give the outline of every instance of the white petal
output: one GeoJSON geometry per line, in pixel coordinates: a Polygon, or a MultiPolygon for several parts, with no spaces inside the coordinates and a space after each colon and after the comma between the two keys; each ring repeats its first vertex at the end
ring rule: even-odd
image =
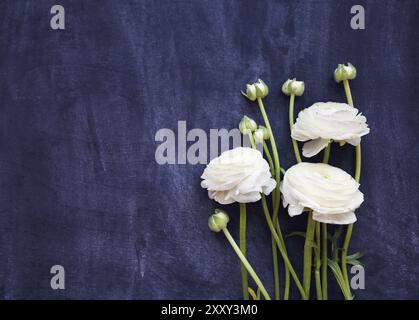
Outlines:
{"type": "Polygon", "coordinates": [[[349,212],[338,214],[324,214],[318,213],[313,211],[313,220],[323,223],[342,225],[345,225],[353,223],[357,221],[357,219],[354,213],[355,212],[349,212]]]}
{"type": "Polygon", "coordinates": [[[288,210],[289,215],[292,217],[298,215],[299,215],[303,212],[304,208],[304,206],[298,205],[289,205],[288,210]]]}
{"type": "Polygon", "coordinates": [[[354,146],[355,146],[359,145],[361,141],[361,137],[355,137],[351,139],[346,139],[345,141],[350,144],[354,146]]]}
{"type": "Polygon", "coordinates": [[[276,181],[273,179],[269,179],[268,183],[263,187],[263,193],[266,195],[268,195],[275,189],[276,185],[276,181]]]}
{"type": "Polygon", "coordinates": [[[260,200],[261,199],[261,195],[260,192],[248,192],[250,193],[242,194],[243,193],[234,196],[234,200],[237,202],[242,203],[247,203],[256,202],[260,200]]]}
{"type": "Polygon", "coordinates": [[[308,142],[304,143],[303,150],[303,155],[306,157],[311,157],[317,154],[322,150],[328,145],[329,141],[328,139],[323,139],[319,138],[319,139],[312,140],[308,142]]]}
{"type": "Polygon", "coordinates": [[[269,169],[269,165],[260,152],[251,148],[241,147],[223,152],[220,156],[211,160],[205,169],[201,177],[203,180],[200,185],[208,191],[208,196],[221,204],[227,204],[235,202],[243,202],[241,203],[254,202],[260,200],[262,191],[268,195],[276,187],[276,182],[271,177],[269,169]]]}

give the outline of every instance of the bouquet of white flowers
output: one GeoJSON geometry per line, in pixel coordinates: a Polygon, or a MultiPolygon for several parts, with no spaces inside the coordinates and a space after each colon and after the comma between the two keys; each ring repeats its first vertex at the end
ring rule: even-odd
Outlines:
{"type": "Polygon", "coordinates": [[[326,300],[328,295],[327,282],[328,266],[332,271],[346,300],[353,299],[347,274],[348,250],[354,223],[357,219],[355,213],[365,199],[359,188],[361,168],[361,138],[370,132],[365,117],[354,107],[349,84],[356,76],[356,68],[348,62],[348,65],[340,64],[334,72],[336,82],[343,82],[348,103],[318,102],[300,112],[294,125],[294,107],[295,97],[303,95],[305,88],[304,82],[290,79],[283,84],[282,92],[290,97],[289,108],[289,123],[296,161],[295,165],[285,171],[280,165],[278,150],[263,100],[269,93],[269,87],[260,79],[255,84],[248,84],[244,96],[251,101],[257,101],[264,123],[258,126],[254,120],[244,116],[239,125],[240,131],[249,138],[251,147],[240,147],[225,152],[211,161],[203,172],[201,186],[207,190],[210,198],[221,204],[230,204],[236,202],[240,203],[240,240],[238,246],[226,227],[230,218],[224,210],[218,209],[209,217],[209,226],[212,231],[217,232],[223,231],[241,261],[243,299],[260,299],[260,292],[266,300],[271,300],[270,296],[246,257],[246,203],[261,201],[264,214],[272,236],[272,246],[275,292],[274,296],[278,301],[281,297],[278,266],[278,252],[284,261],[285,283],[282,298],[288,300],[292,278],[298,289],[302,299],[310,299],[310,288],[313,270],[318,300],[326,300]],[[302,282],[293,267],[278,220],[281,200],[291,217],[307,212],[307,228],[305,233],[304,258],[304,268],[302,282]],[[356,166],[354,178],[340,168],[329,165],[330,146],[333,141],[343,146],[347,143],[355,146],[356,166]],[[336,249],[336,236],[328,236],[328,224],[347,225],[346,235],[340,251],[336,249]],[[302,156],[309,158],[324,150],[323,163],[311,163],[302,161],[297,141],[304,142],[302,156]],[[248,273],[258,287],[257,293],[248,285],[248,273]],[[332,255],[328,254],[328,242],[331,238],[334,242],[332,255]],[[271,195],[272,204],[271,209],[266,198],[271,195]],[[258,144],[263,146],[263,155],[257,148],[258,144]]]}

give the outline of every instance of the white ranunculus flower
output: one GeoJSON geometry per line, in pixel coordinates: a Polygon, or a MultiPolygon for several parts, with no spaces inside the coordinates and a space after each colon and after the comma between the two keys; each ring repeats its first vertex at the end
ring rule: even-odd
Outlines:
{"type": "Polygon", "coordinates": [[[241,147],[223,152],[220,156],[214,159],[208,164],[201,177],[204,180],[200,183],[202,187],[208,189],[209,198],[213,199],[221,204],[229,204],[235,202],[244,203],[255,202],[261,199],[260,192],[269,195],[276,186],[276,182],[271,176],[269,165],[258,150],[245,147],[241,147]]]}
{"type": "Polygon", "coordinates": [[[355,108],[344,103],[326,102],[320,102],[314,104],[310,107],[303,110],[299,113],[296,122],[293,126],[291,135],[293,139],[304,142],[306,142],[303,147],[303,155],[306,157],[311,157],[317,154],[326,147],[331,140],[342,143],[346,142],[354,146],[359,144],[362,136],[368,134],[370,130],[366,122],[366,118],[355,108]]]}
{"type": "Polygon", "coordinates": [[[286,171],[281,186],[281,191],[283,195],[283,204],[285,208],[288,204],[288,211],[290,216],[300,215],[304,211],[304,207],[313,210],[313,219],[320,222],[334,224],[349,224],[357,221],[354,212],[361,205],[364,200],[363,193],[359,191],[359,184],[347,173],[341,169],[327,164],[319,163],[309,163],[303,162],[293,166],[286,171]]]}

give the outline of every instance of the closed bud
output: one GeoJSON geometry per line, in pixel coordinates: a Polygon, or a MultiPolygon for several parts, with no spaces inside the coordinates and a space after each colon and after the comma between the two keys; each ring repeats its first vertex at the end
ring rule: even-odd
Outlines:
{"type": "Polygon", "coordinates": [[[253,135],[254,139],[257,144],[262,144],[264,140],[263,137],[263,131],[261,129],[257,129],[254,133],[253,135]]]}
{"type": "Polygon", "coordinates": [[[270,134],[269,130],[265,127],[261,125],[259,125],[258,130],[261,130],[263,133],[263,140],[267,140],[270,139],[270,134]]]}
{"type": "Polygon", "coordinates": [[[215,232],[219,232],[225,228],[226,228],[229,221],[229,217],[227,213],[223,210],[219,209],[215,209],[214,214],[210,216],[208,221],[208,225],[211,231],[215,232]]]}
{"type": "Polygon", "coordinates": [[[249,99],[249,100],[254,101],[257,99],[256,88],[257,87],[253,84],[251,85],[247,84],[246,87],[246,92],[245,94],[242,90],[242,95],[249,99]]]}
{"type": "Polygon", "coordinates": [[[338,66],[334,72],[334,78],[337,83],[338,83],[345,80],[354,80],[357,74],[356,68],[350,63],[346,64],[348,65],[340,64],[338,66]]]}
{"type": "Polygon", "coordinates": [[[260,79],[258,79],[258,82],[254,83],[254,85],[256,88],[256,94],[257,98],[263,98],[267,96],[269,92],[269,89],[267,85],[260,79]]]}
{"type": "Polygon", "coordinates": [[[300,96],[304,93],[305,87],[305,85],[303,81],[298,81],[294,78],[295,79],[289,79],[286,81],[284,83],[282,87],[282,92],[287,95],[289,96],[291,95],[300,96]]]}
{"type": "Polygon", "coordinates": [[[248,134],[253,132],[256,131],[257,127],[257,125],[255,121],[245,115],[242,119],[239,124],[239,129],[242,134],[248,134]]]}

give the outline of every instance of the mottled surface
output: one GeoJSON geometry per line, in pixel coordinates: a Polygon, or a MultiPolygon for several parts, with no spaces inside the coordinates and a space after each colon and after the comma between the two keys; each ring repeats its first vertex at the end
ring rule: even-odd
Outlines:
{"type": "MultiPolygon", "coordinates": [[[[358,214],[350,251],[365,250],[366,289],[355,292],[358,299],[385,298],[406,299],[419,298],[418,182],[419,126],[418,95],[419,88],[418,65],[419,1],[195,1],[59,1],[66,9],[66,31],[54,31],[49,28],[50,8],[56,1],[10,1],[0,1],[0,297],[7,299],[25,298],[212,299],[240,299],[241,289],[238,261],[222,235],[211,233],[207,227],[207,217],[216,206],[199,186],[203,165],[157,165],[154,158],[156,131],[161,128],[177,129],[177,120],[186,120],[188,128],[234,128],[244,112],[261,122],[257,108],[238,94],[246,83],[261,77],[271,86],[271,92],[266,103],[280,149],[281,160],[285,168],[294,163],[287,121],[287,98],[280,93],[281,82],[293,76],[306,81],[306,94],[296,102],[296,111],[317,101],[345,101],[343,88],[332,80],[332,72],[338,63],[350,61],[358,68],[358,78],[351,83],[355,104],[367,117],[372,132],[363,141],[363,169],[361,187],[366,199],[358,214]],[[364,4],[366,11],[366,30],[355,31],[350,28],[350,7],[354,4],[364,4]],[[49,268],[59,263],[66,268],[66,290],[51,290],[49,268]]],[[[249,207],[248,230],[249,257],[270,291],[272,282],[270,237],[259,206],[249,207]]],[[[331,162],[352,171],[354,166],[353,148],[333,146],[331,162]]],[[[301,238],[289,238],[288,243],[291,258],[300,273],[303,244],[301,238]]],[[[291,219],[282,210],[280,219],[285,233],[304,229],[305,216],[291,219]]],[[[232,235],[238,236],[238,205],[226,206],[230,214],[232,235]]],[[[332,298],[342,297],[330,277],[332,298]]]]}

